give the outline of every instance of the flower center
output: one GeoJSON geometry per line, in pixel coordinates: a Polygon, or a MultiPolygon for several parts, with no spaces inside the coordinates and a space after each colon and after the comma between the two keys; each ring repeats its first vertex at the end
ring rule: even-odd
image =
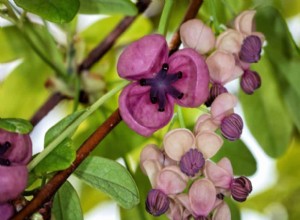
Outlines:
{"type": "Polygon", "coordinates": [[[166,95],[168,94],[172,96],[172,97],[176,99],[180,99],[185,95],[175,88],[172,84],[182,78],[182,72],[180,71],[176,73],[171,73],[167,74],[169,67],[168,63],[167,65],[165,62],[162,66],[162,69],[158,72],[154,78],[145,78],[140,80],[140,85],[143,86],[151,86],[150,93],[150,99],[151,103],[155,104],[158,103],[158,111],[162,112],[165,110],[166,100],[167,100],[166,95]]]}
{"type": "Polygon", "coordinates": [[[187,175],[192,177],[196,175],[203,166],[205,162],[203,155],[203,154],[196,149],[190,149],[189,151],[182,156],[179,163],[181,171],[187,175]]]}
{"type": "Polygon", "coordinates": [[[7,141],[3,144],[0,144],[0,165],[5,166],[10,166],[10,164],[11,164],[9,160],[2,157],[1,156],[11,147],[11,143],[7,141]]]}

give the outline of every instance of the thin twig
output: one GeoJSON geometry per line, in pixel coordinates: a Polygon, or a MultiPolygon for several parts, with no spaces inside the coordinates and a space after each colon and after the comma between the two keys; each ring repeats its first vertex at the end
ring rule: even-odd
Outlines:
{"type": "Polygon", "coordinates": [[[56,92],[58,93],[53,93],[48,99],[36,112],[32,117],[30,120],[31,124],[34,126],[52,110],[59,102],[66,98],[66,96],[62,95],[63,94],[56,92]]]}
{"type": "MultiPolygon", "coordinates": [[[[120,123],[122,119],[120,115],[118,108],[92,135],[90,135],[77,151],[77,155],[75,160],[70,167],[65,170],[59,172],[54,175],[28,204],[27,206],[14,216],[11,220],[23,220],[34,213],[36,211],[55,194],[60,187],[66,180],[74,171],[80,164],[101,141],[120,123]]],[[[197,12],[202,4],[202,0],[193,0],[190,5],[188,9],[184,18],[183,22],[196,16],[197,12]]],[[[172,52],[173,51],[177,50],[180,44],[180,39],[175,39],[179,37],[178,31],[172,39],[169,48],[172,52]]]]}

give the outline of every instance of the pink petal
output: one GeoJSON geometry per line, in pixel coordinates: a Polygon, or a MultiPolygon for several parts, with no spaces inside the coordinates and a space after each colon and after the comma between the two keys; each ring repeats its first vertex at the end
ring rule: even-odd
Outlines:
{"type": "Polygon", "coordinates": [[[211,115],[209,114],[202,114],[197,120],[194,130],[195,135],[204,131],[214,131],[218,129],[218,125],[214,124],[211,118],[211,115]]]}
{"type": "Polygon", "coordinates": [[[229,93],[224,93],[220,95],[219,95],[214,101],[211,106],[211,112],[213,120],[214,123],[219,124],[220,124],[223,118],[228,115],[232,113],[233,113],[233,108],[236,106],[237,102],[237,98],[233,95],[229,93]]]}
{"type": "Polygon", "coordinates": [[[165,111],[161,112],[158,111],[158,104],[152,104],[150,100],[150,87],[143,87],[137,83],[132,83],[124,88],[119,98],[119,107],[122,118],[131,129],[144,136],[149,136],[157,130],[163,127],[171,120],[173,113],[173,100],[168,98],[167,99],[165,107],[165,111]]]}
{"type": "Polygon", "coordinates": [[[233,176],[226,170],[214,163],[210,161],[206,161],[205,168],[205,176],[213,182],[216,187],[219,187],[224,189],[228,189],[230,188],[230,184],[232,180],[233,176]]]}
{"type": "Polygon", "coordinates": [[[209,70],[210,77],[212,82],[217,83],[224,85],[228,82],[233,80],[237,76],[241,75],[244,71],[239,67],[236,64],[235,58],[232,54],[225,51],[218,50],[211,54],[206,60],[209,70]]]}
{"type": "Polygon", "coordinates": [[[170,158],[176,161],[180,161],[181,158],[185,152],[186,152],[195,145],[195,139],[193,133],[187,129],[176,129],[172,130],[166,134],[163,141],[163,145],[166,153],[170,158]]]}
{"type": "Polygon", "coordinates": [[[187,177],[182,173],[181,172],[178,166],[169,166],[160,171],[156,179],[156,188],[162,190],[165,194],[169,195],[181,193],[186,188],[187,184],[187,177]]]}
{"type": "Polygon", "coordinates": [[[180,36],[183,44],[185,48],[186,47],[194,49],[201,54],[204,54],[208,52],[214,47],[215,43],[215,38],[214,34],[210,28],[204,24],[201,20],[197,19],[192,19],[188,21],[181,25],[180,30],[180,36]]]}
{"type": "Polygon", "coordinates": [[[154,34],[152,35],[148,35],[134,42],[127,47],[120,56],[117,65],[117,70],[120,77],[130,80],[137,80],[142,78],[146,78],[153,77],[153,74],[159,72],[161,68],[163,63],[165,63],[168,57],[168,47],[165,39],[162,35],[154,34]]]}
{"type": "Polygon", "coordinates": [[[190,202],[189,197],[187,194],[183,193],[176,195],[176,199],[191,213],[192,213],[192,210],[190,202]]]}
{"type": "Polygon", "coordinates": [[[202,216],[207,217],[210,212],[211,212],[215,202],[216,198],[216,191],[215,187],[212,182],[206,179],[199,179],[194,182],[191,187],[189,191],[189,196],[192,210],[196,215],[197,216],[202,216]]]}
{"type": "Polygon", "coordinates": [[[166,214],[169,219],[176,220],[182,220],[183,211],[183,207],[175,201],[173,200],[169,200],[171,201],[170,204],[168,211],[167,210],[166,214]]]}
{"type": "Polygon", "coordinates": [[[243,35],[237,31],[236,31],[232,29],[229,29],[227,30],[218,36],[216,43],[216,48],[219,50],[223,50],[229,52],[229,53],[238,54],[241,48],[241,46],[243,42],[243,35]]]}
{"type": "Polygon", "coordinates": [[[225,170],[232,176],[233,176],[233,170],[230,160],[227,158],[225,157],[221,159],[217,164],[217,165],[225,170]]]}
{"type": "Polygon", "coordinates": [[[245,11],[244,11],[236,17],[235,22],[234,22],[236,30],[246,35],[252,34],[250,33],[255,30],[255,25],[253,25],[253,19],[255,15],[256,11],[254,10],[247,10],[245,11]]]}
{"type": "Polygon", "coordinates": [[[223,144],[223,139],[218,135],[213,132],[209,131],[205,131],[200,133],[196,136],[196,145],[198,149],[203,155],[205,159],[211,158],[212,157],[216,154],[223,144]]]}
{"type": "Polygon", "coordinates": [[[157,161],[162,165],[164,161],[164,156],[162,152],[156,145],[152,144],[148,144],[148,145],[144,147],[140,155],[140,162],[142,171],[145,173],[145,171],[142,165],[144,161],[151,160],[157,161]]]}
{"type": "Polygon", "coordinates": [[[224,202],[222,202],[216,209],[213,215],[213,216],[212,220],[231,220],[231,213],[228,205],[224,202]]]}
{"type": "Polygon", "coordinates": [[[148,177],[152,187],[155,188],[156,188],[156,182],[157,176],[159,172],[162,168],[158,161],[150,160],[145,160],[141,165],[141,166],[145,172],[145,173],[148,177]]]}
{"type": "Polygon", "coordinates": [[[183,74],[182,78],[173,84],[178,90],[184,94],[183,98],[174,100],[180,105],[187,107],[197,107],[206,101],[209,93],[209,74],[207,66],[204,59],[196,52],[192,49],[186,48],[175,53],[170,57],[168,61],[169,65],[169,73],[175,73],[181,71],[183,74]]]}

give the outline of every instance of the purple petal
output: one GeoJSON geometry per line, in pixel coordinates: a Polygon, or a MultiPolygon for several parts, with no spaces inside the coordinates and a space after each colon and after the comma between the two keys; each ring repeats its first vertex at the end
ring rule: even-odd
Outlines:
{"type": "Polygon", "coordinates": [[[144,87],[140,86],[138,82],[129,85],[124,88],[119,98],[119,107],[122,118],[129,127],[138,133],[144,136],[149,136],[157,130],[163,127],[172,119],[174,105],[173,100],[167,97],[167,99],[164,112],[158,112],[158,104],[152,104],[150,100],[150,87],[144,87]]]}
{"type": "Polygon", "coordinates": [[[3,130],[0,129],[0,144],[4,144],[5,142],[9,142],[11,146],[3,153],[2,157],[9,160],[12,164],[16,163],[20,164],[25,165],[30,161],[32,154],[32,143],[29,135],[27,134],[20,134],[3,130]]]}
{"type": "Polygon", "coordinates": [[[26,166],[0,166],[0,174],[1,178],[0,185],[0,203],[3,203],[16,198],[22,193],[25,188],[27,183],[28,173],[26,166]]]}
{"type": "Polygon", "coordinates": [[[0,214],[1,220],[6,220],[10,219],[13,215],[14,213],[14,209],[13,205],[12,205],[9,203],[3,203],[5,204],[0,204],[0,214]]]}
{"type": "Polygon", "coordinates": [[[117,68],[120,77],[130,80],[137,80],[142,78],[146,78],[153,77],[153,74],[159,72],[163,63],[166,63],[168,56],[168,47],[165,39],[162,35],[154,34],[153,35],[149,35],[142,38],[134,42],[127,47],[120,56],[118,61],[117,68]]]}
{"type": "Polygon", "coordinates": [[[182,98],[174,100],[180,105],[187,107],[197,107],[206,101],[209,93],[209,75],[208,68],[203,58],[196,52],[192,49],[187,48],[179,51],[175,53],[170,57],[168,61],[169,67],[169,72],[174,73],[180,71],[182,72],[182,78],[173,84],[178,90],[184,94],[182,98]]]}

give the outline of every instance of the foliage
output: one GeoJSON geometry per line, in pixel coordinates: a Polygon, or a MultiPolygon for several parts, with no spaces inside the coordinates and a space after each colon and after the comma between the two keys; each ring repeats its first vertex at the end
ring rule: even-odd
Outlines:
{"type": "MultiPolygon", "coordinates": [[[[78,67],[98,44],[104,40],[125,17],[138,15],[139,8],[131,0],[66,0],[60,1],[26,0],[0,0],[0,16],[9,21],[9,25],[0,28],[1,66],[17,60],[20,64],[14,69],[0,83],[0,128],[19,133],[28,133],[36,127],[28,122],[52,93],[60,93],[64,98],[63,112],[67,116],[48,130],[43,138],[44,142],[44,150],[34,156],[28,167],[30,172],[29,189],[40,187],[59,171],[65,170],[72,165],[76,157],[76,151],[118,106],[118,91],[126,85],[117,75],[116,64],[120,53],[126,45],[148,34],[157,32],[160,11],[151,17],[139,16],[114,43],[104,56],[91,69],[76,73],[78,67]],[[82,14],[97,15],[106,15],[83,30],[75,28],[82,20],[82,14]]],[[[246,9],[256,9],[256,29],[265,35],[267,42],[264,47],[261,61],[252,68],[262,76],[262,86],[253,96],[245,95],[241,90],[237,92],[245,119],[250,131],[264,152],[276,161],[279,181],[264,192],[254,196],[241,205],[229,201],[233,219],[240,219],[240,208],[248,208],[261,212],[268,209],[275,213],[278,204],[292,220],[300,218],[300,213],[297,206],[300,202],[299,161],[300,105],[300,56],[299,39],[293,39],[287,24],[287,19],[300,13],[299,1],[276,0],[274,1],[213,0],[204,2],[197,15],[217,33],[221,33],[226,25],[230,25],[237,14],[246,9]]],[[[54,196],[52,212],[56,219],[83,219],[84,214],[101,202],[115,200],[120,206],[121,219],[166,219],[166,216],[155,218],[146,212],[144,202],[151,186],[148,179],[139,168],[139,154],[144,146],[149,143],[162,145],[164,135],[168,129],[179,127],[183,124],[177,119],[183,117],[186,128],[193,129],[196,119],[208,109],[182,109],[182,114],[175,113],[172,122],[149,138],[138,135],[122,122],[113,129],[73,174],[80,180],[76,184],[80,190],[74,189],[70,182],[65,182],[54,196]],[[125,167],[114,161],[121,158],[127,163],[125,167]]],[[[251,176],[256,173],[259,162],[253,154],[252,147],[239,140],[235,142],[226,141],[220,152],[211,159],[217,162],[225,156],[231,160],[235,175],[251,176]]],[[[176,1],[170,16],[167,39],[177,30],[190,1],[176,1]]]]}

